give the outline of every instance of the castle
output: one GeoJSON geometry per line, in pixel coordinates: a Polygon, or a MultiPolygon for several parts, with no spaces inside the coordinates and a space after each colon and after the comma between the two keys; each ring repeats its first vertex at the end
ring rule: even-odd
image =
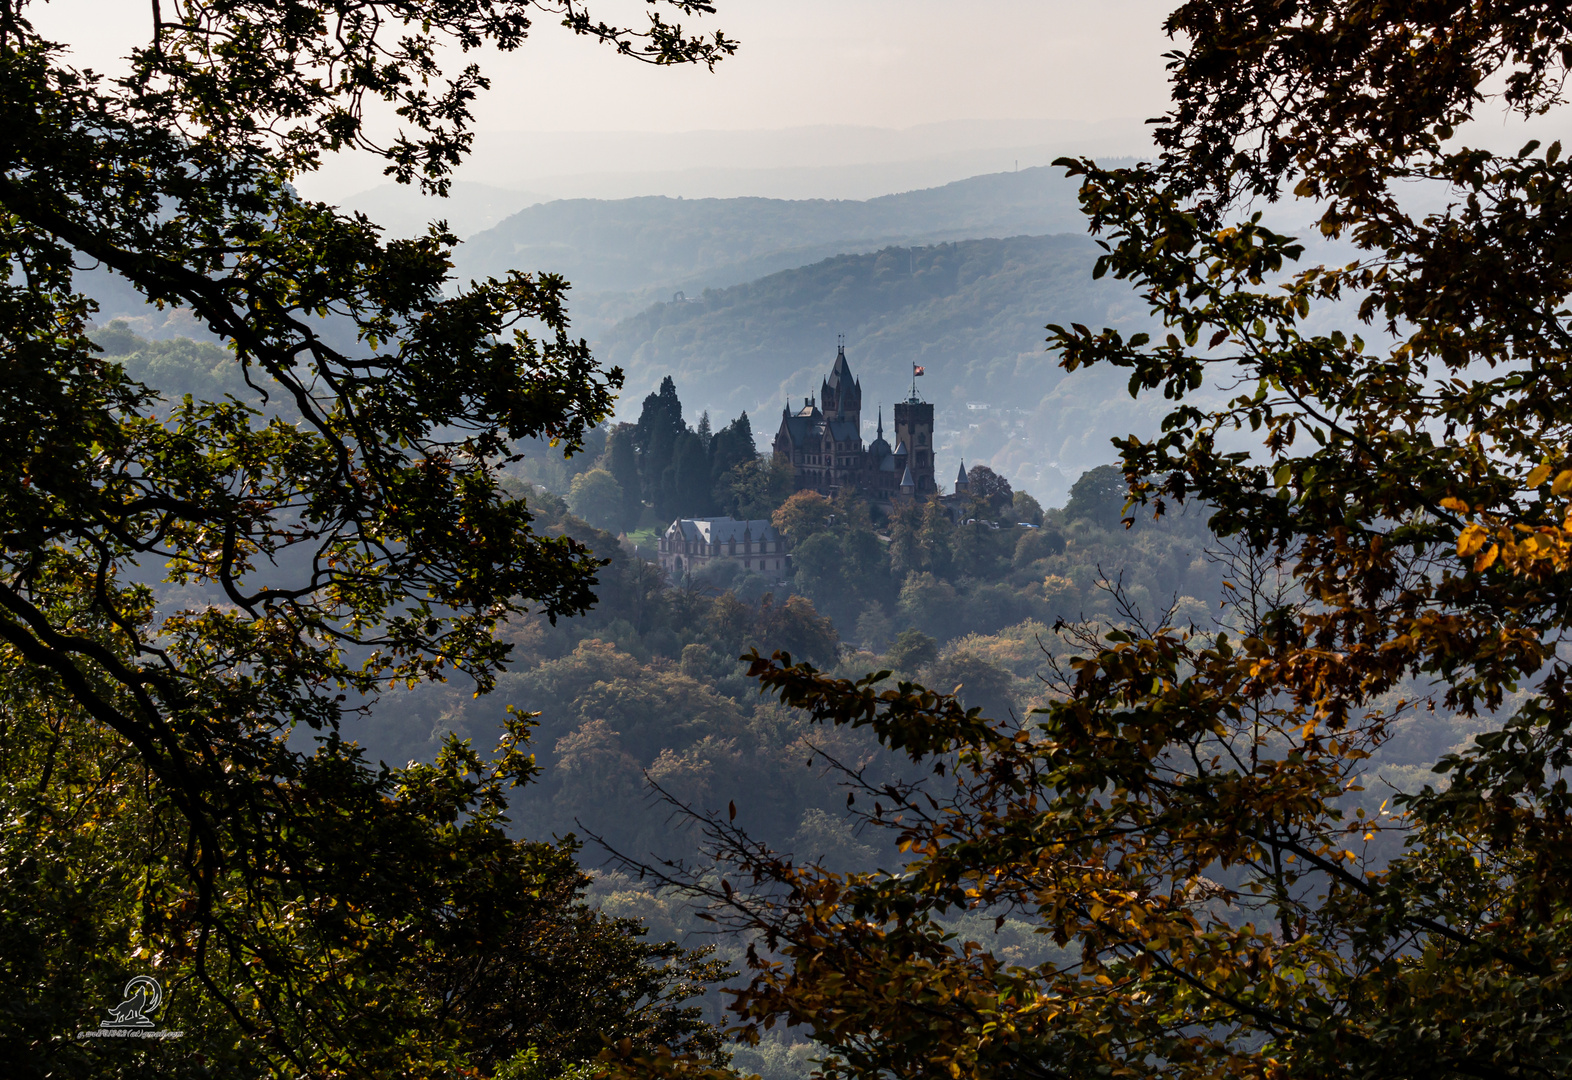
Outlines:
{"type": "Polygon", "coordinates": [[[797,413],[784,406],[780,426],[773,445],[775,458],[793,466],[797,490],[812,490],[830,498],[847,487],[886,509],[898,498],[919,498],[937,494],[933,440],[933,405],[917,399],[914,382],[910,399],[894,404],[894,449],[886,442],[880,409],[876,438],[865,448],[861,437],[862,388],[853,376],[841,344],[829,375],[822,381],[818,405],[809,396],[797,413]]]}

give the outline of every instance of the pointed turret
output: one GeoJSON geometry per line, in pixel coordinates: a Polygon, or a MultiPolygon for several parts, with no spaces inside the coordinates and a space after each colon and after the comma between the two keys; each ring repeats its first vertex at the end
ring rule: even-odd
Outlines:
{"type": "Polygon", "coordinates": [[[907,465],[903,472],[899,487],[900,493],[904,496],[910,496],[915,494],[916,483],[909,465],[907,465]]]}
{"type": "Polygon", "coordinates": [[[882,425],[882,406],[880,410],[876,439],[869,445],[868,451],[872,459],[876,463],[890,456],[892,452],[889,444],[884,437],[882,425]]]}
{"type": "Polygon", "coordinates": [[[962,494],[969,493],[970,486],[967,472],[964,463],[962,459],[955,483],[955,494],[962,494]]]}
{"type": "Polygon", "coordinates": [[[855,419],[860,412],[862,395],[860,383],[851,372],[843,344],[838,346],[837,354],[828,377],[821,385],[821,396],[822,408],[826,414],[845,415],[850,419],[855,419]]]}

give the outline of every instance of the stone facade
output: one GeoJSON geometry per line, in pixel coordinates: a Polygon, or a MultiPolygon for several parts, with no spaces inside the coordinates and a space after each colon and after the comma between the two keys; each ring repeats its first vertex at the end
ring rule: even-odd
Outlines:
{"type": "Polygon", "coordinates": [[[785,406],[773,447],[775,458],[792,465],[797,490],[812,490],[831,498],[846,487],[887,508],[897,497],[918,498],[937,495],[933,442],[934,420],[933,406],[915,396],[894,405],[894,448],[885,440],[881,408],[875,441],[864,447],[860,430],[861,384],[853,376],[841,346],[828,377],[822,381],[819,403],[805,397],[803,407],[795,413],[785,406]]]}
{"type": "Polygon", "coordinates": [[[743,570],[769,575],[787,573],[789,568],[789,545],[768,520],[739,521],[728,517],[675,520],[660,537],[658,557],[662,569],[675,581],[716,561],[731,561],[743,570]]]}

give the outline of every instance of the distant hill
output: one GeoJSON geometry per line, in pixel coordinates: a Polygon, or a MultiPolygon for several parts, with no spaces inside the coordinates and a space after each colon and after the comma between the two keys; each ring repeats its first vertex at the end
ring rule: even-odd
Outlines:
{"type": "Polygon", "coordinates": [[[923,243],[978,237],[1084,231],[1084,220],[1077,210],[1076,187],[1060,170],[1042,167],[975,177],[938,187],[865,200],[695,199],[648,197],[613,200],[575,199],[535,204],[469,239],[456,255],[458,270],[465,275],[499,274],[509,269],[550,270],[565,274],[579,293],[630,293],[653,289],[694,291],[734,284],[837,254],[871,250],[894,243],[923,243]]]}
{"type": "Polygon", "coordinates": [[[674,377],[684,402],[727,419],[747,409],[762,440],[772,438],[785,403],[795,408],[817,388],[834,355],[837,335],[844,334],[848,357],[864,388],[866,438],[871,438],[876,406],[908,395],[912,362],[926,367],[918,391],[936,405],[941,481],[951,480],[958,462],[990,464],[1049,502],[1056,502],[1082,469],[1114,459],[1108,440],[1113,435],[1154,429],[1162,404],[1134,403],[1125,391],[1126,375],[1113,370],[1066,375],[1045,351],[1046,323],[1075,321],[1130,330],[1148,325],[1144,305],[1123,283],[1091,280],[1097,247],[1085,237],[1064,235],[973,240],[839,256],[687,300],[660,304],[617,324],[595,343],[602,362],[620,364],[628,374],[624,411],[633,410],[666,373],[674,377]]]}
{"type": "Polygon", "coordinates": [[[424,196],[413,186],[387,183],[345,198],[338,203],[344,210],[361,212],[384,227],[386,236],[405,237],[423,235],[430,221],[444,219],[455,234],[462,238],[487,229],[523,208],[546,200],[545,195],[465,181],[455,181],[447,198],[424,196]]]}
{"type": "MultiPolygon", "coordinates": [[[[688,199],[657,196],[609,200],[575,199],[535,203],[538,195],[457,181],[452,199],[423,198],[410,189],[386,184],[342,201],[345,209],[361,211],[385,226],[390,236],[418,234],[430,218],[445,217],[461,237],[481,228],[455,251],[455,270],[461,280],[503,274],[510,270],[561,272],[571,282],[570,311],[579,332],[595,339],[616,322],[680,291],[690,294],[742,283],[839,254],[869,252],[894,244],[915,245],[974,238],[1084,231],[1074,184],[1053,168],[1042,167],[978,176],[937,187],[861,200],[736,198],[688,199]]],[[[156,338],[203,332],[188,318],[149,308],[125,283],[104,271],[83,273],[83,287],[104,305],[98,322],[124,317],[143,335],[156,338]]]]}

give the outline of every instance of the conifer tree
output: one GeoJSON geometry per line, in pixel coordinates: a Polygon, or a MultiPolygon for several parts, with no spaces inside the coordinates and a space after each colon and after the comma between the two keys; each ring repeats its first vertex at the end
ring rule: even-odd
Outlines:
{"type": "Polygon", "coordinates": [[[627,531],[636,527],[643,508],[636,442],[636,427],[629,423],[618,423],[608,433],[603,465],[621,487],[623,495],[619,531],[627,531]]]}
{"type": "Polygon", "coordinates": [[[665,376],[656,392],[646,396],[635,430],[634,445],[638,453],[642,488],[646,501],[656,505],[663,500],[662,479],[672,464],[678,437],[688,429],[682,418],[682,406],[672,377],[665,376]]]}

